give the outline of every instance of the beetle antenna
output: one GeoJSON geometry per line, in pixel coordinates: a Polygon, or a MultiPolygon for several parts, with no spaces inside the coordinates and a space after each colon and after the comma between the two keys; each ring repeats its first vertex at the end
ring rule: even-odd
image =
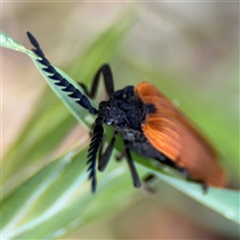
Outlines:
{"type": "Polygon", "coordinates": [[[99,111],[94,108],[93,108],[90,102],[87,97],[80,92],[77,88],[66,80],[51,64],[45,56],[38,42],[33,35],[29,32],[27,32],[27,35],[31,43],[31,44],[36,48],[31,50],[35,53],[35,54],[41,58],[41,60],[37,60],[37,61],[45,66],[42,70],[48,73],[48,78],[52,80],[53,80],[55,85],[60,86],[61,90],[66,92],[70,92],[71,93],[67,95],[70,97],[76,99],[76,103],[77,103],[84,108],[89,111],[89,113],[96,115],[99,111]]]}
{"type": "Polygon", "coordinates": [[[88,157],[87,164],[90,164],[87,171],[89,171],[89,177],[88,179],[92,181],[92,192],[95,192],[96,190],[97,181],[96,180],[96,172],[95,174],[96,167],[96,163],[97,153],[99,148],[102,141],[103,135],[104,130],[102,124],[102,119],[98,117],[95,121],[95,126],[93,131],[93,135],[91,141],[90,146],[88,150],[88,157]]]}

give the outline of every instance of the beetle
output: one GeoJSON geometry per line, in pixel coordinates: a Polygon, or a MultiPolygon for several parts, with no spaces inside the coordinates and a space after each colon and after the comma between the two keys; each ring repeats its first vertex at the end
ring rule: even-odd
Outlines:
{"type": "Polygon", "coordinates": [[[27,35],[34,48],[32,51],[42,59],[36,60],[43,65],[42,70],[48,73],[48,77],[63,91],[68,92],[69,97],[75,99],[77,103],[91,114],[96,115],[95,121],[87,158],[88,169],[92,192],[96,192],[96,165],[98,157],[98,170],[103,172],[108,163],[114,147],[117,136],[121,135],[124,144],[123,155],[126,159],[132,176],[134,186],[137,188],[141,186],[141,182],[134,164],[130,151],[134,151],[145,158],[150,159],[154,159],[175,169],[185,174],[187,179],[193,181],[201,183],[205,192],[208,185],[222,188],[225,184],[225,175],[221,168],[218,164],[216,151],[176,106],[153,85],[148,82],[140,82],[136,87],[132,86],[127,86],[120,90],[114,91],[114,85],[112,72],[109,64],[103,64],[98,70],[94,76],[92,86],[90,92],[84,83],[80,83],[84,93],[81,92],[64,78],[51,64],[45,56],[34,36],[28,31],[27,35]],[[99,103],[99,108],[95,109],[90,103],[89,98],[95,98],[101,75],[103,76],[105,87],[109,99],[99,103]],[[103,124],[114,127],[114,133],[104,153],[102,149],[104,131],[103,124]]]}

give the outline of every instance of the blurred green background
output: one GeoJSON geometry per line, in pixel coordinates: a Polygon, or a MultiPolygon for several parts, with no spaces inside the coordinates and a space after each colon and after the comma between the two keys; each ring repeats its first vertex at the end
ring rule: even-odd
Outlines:
{"type": "MultiPolygon", "coordinates": [[[[151,81],[163,92],[178,104],[204,132],[220,153],[220,161],[229,176],[229,187],[239,189],[239,13],[239,3],[227,2],[138,3],[96,2],[63,3],[45,2],[41,3],[6,2],[2,4],[2,30],[19,41],[27,48],[31,47],[25,34],[28,30],[37,37],[44,51],[52,63],[65,71],[75,80],[90,83],[95,70],[104,62],[109,62],[113,70],[116,90],[128,85],[134,85],[143,80],[151,81]]],[[[10,192],[28,177],[33,176],[41,168],[68,150],[79,144],[87,145],[88,131],[78,124],[49,89],[31,62],[25,55],[3,48],[2,75],[3,99],[2,120],[3,152],[6,159],[18,159],[15,165],[5,165],[7,186],[6,194],[10,192]]],[[[219,219],[218,215],[160,181],[156,185],[159,191],[156,195],[149,197],[142,192],[134,190],[130,203],[109,218],[109,213],[63,236],[64,239],[204,239],[232,238],[231,225],[227,230],[221,226],[228,225],[224,219],[219,219]]],[[[104,99],[103,90],[97,98],[104,99]]]]}

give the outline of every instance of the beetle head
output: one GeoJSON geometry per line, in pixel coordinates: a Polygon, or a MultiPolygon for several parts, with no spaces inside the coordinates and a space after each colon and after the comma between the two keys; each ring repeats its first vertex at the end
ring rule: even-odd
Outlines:
{"type": "Polygon", "coordinates": [[[109,126],[113,126],[116,130],[121,131],[129,129],[130,125],[129,121],[127,118],[126,112],[119,108],[115,103],[115,99],[111,99],[108,101],[102,101],[99,106],[99,111],[98,116],[102,118],[103,122],[104,123],[109,126]]]}

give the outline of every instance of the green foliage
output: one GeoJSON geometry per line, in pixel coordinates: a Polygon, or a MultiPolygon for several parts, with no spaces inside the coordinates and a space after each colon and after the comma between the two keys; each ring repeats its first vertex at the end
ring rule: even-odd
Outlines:
{"type": "MultiPolygon", "coordinates": [[[[120,209],[126,206],[134,200],[133,195],[135,191],[130,183],[127,168],[112,161],[106,172],[100,175],[97,193],[93,195],[90,191],[90,185],[87,179],[85,159],[87,155],[85,146],[74,149],[59,158],[41,165],[41,159],[52,151],[66,135],[76,122],[69,112],[82,124],[89,129],[93,121],[93,117],[80,107],[54,84],[41,69],[41,65],[36,61],[37,57],[30,51],[26,49],[19,43],[4,33],[1,33],[1,46],[25,53],[32,59],[38,69],[52,89],[67,108],[69,113],[52,93],[46,90],[44,97],[39,103],[35,111],[19,137],[6,155],[3,167],[3,196],[1,210],[3,217],[1,229],[3,238],[20,239],[38,239],[42,238],[53,239],[64,235],[72,229],[83,225],[100,217],[106,212],[119,212],[115,209],[120,209]],[[35,173],[24,175],[30,166],[37,166],[35,173]]],[[[195,183],[190,183],[178,177],[173,177],[155,167],[151,162],[135,156],[136,161],[141,173],[152,172],[162,180],[178,189],[210,209],[219,213],[221,218],[227,218],[233,224],[239,224],[239,192],[231,190],[210,188],[208,195],[202,194],[200,186],[195,183]]],[[[89,48],[79,62],[84,70],[83,81],[89,78],[96,69],[100,62],[113,58],[119,51],[119,46],[129,27],[132,20],[127,23],[125,15],[108,30],[101,35],[89,48]]],[[[65,78],[81,90],[77,84],[64,72],[58,69],[65,78]]],[[[72,68],[72,73],[76,74],[77,65],[72,68]]]]}

